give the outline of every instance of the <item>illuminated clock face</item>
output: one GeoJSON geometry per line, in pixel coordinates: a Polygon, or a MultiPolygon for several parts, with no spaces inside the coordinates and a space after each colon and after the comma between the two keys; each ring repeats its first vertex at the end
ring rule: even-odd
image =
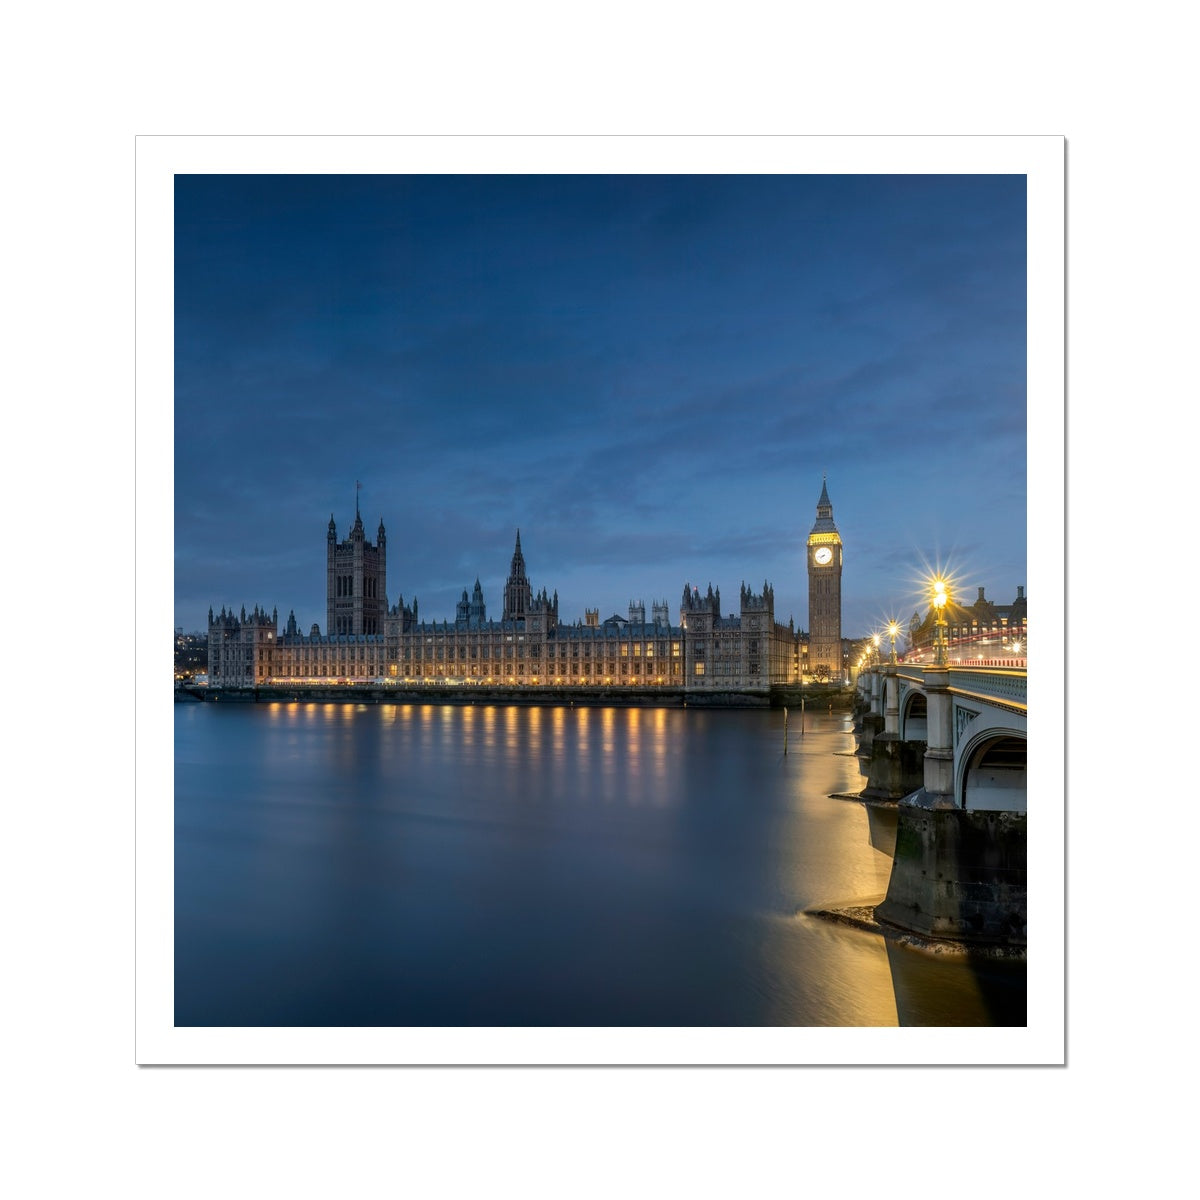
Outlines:
{"type": "Polygon", "coordinates": [[[828,547],[820,547],[814,553],[814,560],[817,565],[826,565],[832,560],[832,550],[828,547]]]}

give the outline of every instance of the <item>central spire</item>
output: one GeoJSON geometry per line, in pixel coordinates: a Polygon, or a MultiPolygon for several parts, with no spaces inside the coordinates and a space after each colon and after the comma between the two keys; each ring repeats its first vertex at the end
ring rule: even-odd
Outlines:
{"type": "Polygon", "coordinates": [[[510,572],[504,591],[503,620],[523,619],[530,610],[532,598],[531,587],[526,575],[526,569],[520,541],[520,533],[518,528],[510,568],[510,572]]]}
{"type": "Polygon", "coordinates": [[[525,579],[525,564],[521,547],[520,532],[518,527],[516,534],[515,547],[511,562],[510,573],[511,577],[515,579],[525,579]]]}

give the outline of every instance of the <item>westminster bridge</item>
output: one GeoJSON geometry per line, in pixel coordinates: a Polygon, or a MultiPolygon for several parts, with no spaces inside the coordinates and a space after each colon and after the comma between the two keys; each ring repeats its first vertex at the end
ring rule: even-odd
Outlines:
{"type": "Polygon", "coordinates": [[[882,663],[863,671],[857,681],[859,754],[867,777],[861,800],[897,806],[896,850],[886,899],[874,910],[878,922],[932,938],[1023,948],[1026,940],[1027,672],[1026,668],[927,664],[882,663]]]}
{"type": "Polygon", "coordinates": [[[873,766],[866,791],[880,798],[898,799],[920,789],[924,794],[918,802],[925,807],[988,811],[1026,812],[1027,672],[1026,668],[991,668],[974,664],[960,666],[884,663],[861,674],[858,681],[861,716],[860,751],[873,766]],[[920,778],[915,779],[908,765],[891,761],[897,756],[879,750],[902,743],[920,746],[920,778]]]}

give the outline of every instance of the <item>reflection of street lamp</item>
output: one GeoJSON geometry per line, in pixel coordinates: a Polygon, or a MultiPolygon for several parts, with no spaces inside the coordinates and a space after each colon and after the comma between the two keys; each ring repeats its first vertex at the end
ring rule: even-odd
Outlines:
{"type": "Polygon", "coordinates": [[[889,660],[891,664],[897,664],[896,641],[899,630],[899,626],[897,622],[891,621],[887,628],[891,644],[890,658],[889,660]]]}
{"type": "Polygon", "coordinates": [[[933,582],[933,604],[937,613],[935,625],[935,666],[947,666],[947,656],[946,623],[944,611],[949,599],[948,585],[942,578],[936,578],[933,582]]]}

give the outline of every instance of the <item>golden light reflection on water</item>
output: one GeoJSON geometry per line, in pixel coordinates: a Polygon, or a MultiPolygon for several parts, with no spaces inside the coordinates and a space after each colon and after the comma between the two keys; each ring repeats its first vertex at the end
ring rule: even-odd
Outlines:
{"type": "MultiPolygon", "coordinates": [[[[660,783],[665,782],[667,773],[667,736],[666,713],[663,709],[656,709],[653,714],[653,737],[652,742],[654,762],[654,778],[660,783]]],[[[669,799],[664,788],[658,788],[655,793],[656,802],[661,806],[667,803],[669,799]]]]}
{"type": "Polygon", "coordinates": [[[641,726],[641,711],[637,709],[626,709],[624,713],[625,719],[622,734],[626,758],[622,774],[626,780],[625,797],[626,803],[635,808],[639,806],[644,798],[643,787],[633,786],[636,779],[640,784],[641,726]]]}
{"type": "Polygon", "coordinates": [[[792,1025],[798,1012],[827,1014],[827,1020],[814,1020],[812,1024],[869,1027],[893,1027],[899,1024],[893,976],[882,936],[823,923],[819,919],[800,915],[773,922],[763,946],[760,967],[762,977],[754,982],[764,995],[767,1025],[792,1025]]]}
{"type": "Polygon", "coordinates": [[[937,962],[937,987],[931,987],[929,982],[931,967],[929,954],[889,941],[884,945],[899,1023],[904,1026],[983,1027],[993,1025],[996,1019],[975,968],[964,959],[937,962]]]}
{"type": "Polygon", "coordinates": [[[593,712],[586,707],[573,713],[574,721],[578,734],[574,743],[579,762],[580,768],[585,771],[590,769],[592,756],[592,742],[593,738],[592,725],[593,712]]]}
{"type": "Polygon", "coordinates": [[[564,711],[560,706],[551,710],[551,745],[553,753],[553,758],[556,764],[561,764],[565,750],[565,733],[566,725],[564,711]]]}

